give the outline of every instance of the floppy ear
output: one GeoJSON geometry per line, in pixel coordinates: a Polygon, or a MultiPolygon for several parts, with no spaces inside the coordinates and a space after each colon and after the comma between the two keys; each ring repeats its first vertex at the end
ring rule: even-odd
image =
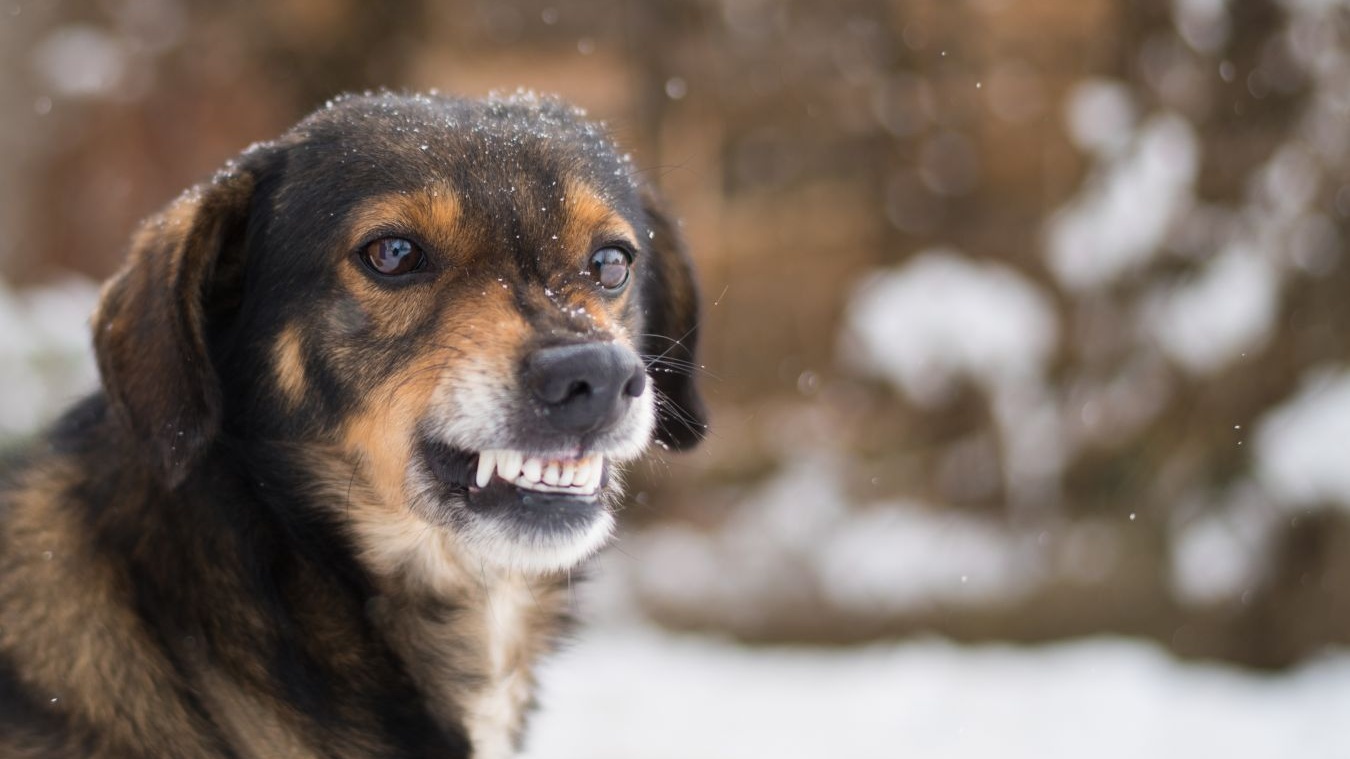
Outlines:
{"type": "Polygon", "coordinates": [[[111,409],[156,464],[167,488],[177,486],[220,426],[221,389],[207,349],[207,317],[226,292],[235,293],[242,277],[244,234],[255,180],[251,172],[233,168],[190,190],[161,213],[147,220],[135,235],[126,265],[105,285],[93,321],[95,354],[111,409]]]}
{"type": "Polygon", "coordinates": [[[641,342],[642,352],[657,391],[657,440],[675,450],[685,450],[693,447],[707,435],[707,411],[695,383],[697,371],[696,354],[700,316],[699,296],[690,259],[675,226],[659,207],[657,199],[650,190],[643,193],[643,206],[648,220],[652,254],[642,291],[646,329],[641,342]]]}

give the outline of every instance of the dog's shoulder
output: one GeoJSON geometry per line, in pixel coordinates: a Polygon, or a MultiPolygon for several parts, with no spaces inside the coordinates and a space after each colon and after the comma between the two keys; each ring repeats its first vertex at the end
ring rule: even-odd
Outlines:
{"type": "MultiPolygon", "coordinates": [[[[413,679],[375,630],[367,612],[374,591],[345,546],[342,533],[309,508],[308,516],[287,521],[268,499],[269,487],[287,493],[286,481],[305,477],[286,456],[220,441],[207,453],[210,460],[173,489],[166,489],[151,467],[126,451],[125,433],[109,417],[106,401],[95,396],[77,405],[16,459],[0,496],[0,757],[144,756],[221,757],[242,749],[262,757],[289,745],[295,756],[465,756],[464,739],[446,733],[423,706],[413,679]]],[[[289,514],[305,510],[292,502],[289,514]]]]}
{"type": "Polygon", "coordinates": [[[151,747],[188,756],[209,756],[211,748],[199,722],[168,679],[156,675],[173,669],[137,611],[137,589],[127,569],[128,558],[100,544],[102,513],[146,501],[134,488],[135,469],[120,452],[116,433],[107,425],[102,401],[94,396],[76,405],[44,435],[10,460],[0,491],[0,716],[1,725],[0,744],[5,756],[100,756],[135,747],[151,747]]]}

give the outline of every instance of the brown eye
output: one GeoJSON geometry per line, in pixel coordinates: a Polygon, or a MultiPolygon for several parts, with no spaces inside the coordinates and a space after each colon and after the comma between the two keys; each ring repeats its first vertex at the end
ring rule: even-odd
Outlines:
{"type": "Polygon", "coordinates": [[[592,275],[600,286],[606,290],[617,291],[628,282],[632,261],[631,255],[623,249],[616,247],[605,247],[594,252],[591,257],[590,264],[592,275]]]}
{"type": "Polygon", "coordinates": [[[362,258],[369,267],[380,274],[389,275],[402,275],[420,268],[424,261],[424,254],[421,248],[409,240],[403,238],[389,237],[370,242],[362,253],[362,258]]]}

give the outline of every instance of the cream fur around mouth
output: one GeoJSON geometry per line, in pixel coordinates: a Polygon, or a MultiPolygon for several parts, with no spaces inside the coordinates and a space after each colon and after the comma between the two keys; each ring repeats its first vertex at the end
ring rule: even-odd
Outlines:
{"type": "Polygon", "coordinates": [[[583,496],[592,495],[597,492],[601,483],[605,463],[603,455],[593,454],[577,459],[552,459],[526,456],[520,452],[509,450],[485,450],[480,452],[474,483],[480,488],[485,487],[494,475],[520,488],[533,491],[583,496]]]}

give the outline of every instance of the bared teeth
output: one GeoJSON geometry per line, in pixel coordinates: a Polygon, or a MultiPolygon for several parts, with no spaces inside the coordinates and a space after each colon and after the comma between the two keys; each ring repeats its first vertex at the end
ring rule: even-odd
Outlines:
{"type": "Polygon", "coordinates": [[[517,478],[520,474],[524,460],[523,455],[518,452],[512,451],[499,451],[497,457],[497,474],[504,480],[511,481],[517,478]]]}
{"type": "Polygon", "coordinates": [[[588,465],[585,475],[585,480],[577,482],[578,486],[591,490],[598,490],[601,483],[603,472],[603,460],[597,457],[588,465]]]}
{"type": "Polygon", "coordinates": [[[540,459],[534,458],[527,458],[523,460],[521,476],[528,481],[538,482],[542,475],[543,463],[540,459]]]}
{"type": "Polygon", "coordinates": [[[485,450],[480,453],[478,468],[476,476],[476,483],[479,488],[485,487],[490,481],[496,465],[495,451],[485,450]]]}
{"type": "Polygon", "coordinates": [[[521,488],[543,492],[579,495],[590,495],[597,492],[603,475],[604,461],[603,456],[594,454],[579,459],[571,458],[556,459],[524,456],[521,452],[507,450],[486,450],[479,453],[479,461],[474,481],[479,488],[486,487],[494,475],[521,488]]]}

